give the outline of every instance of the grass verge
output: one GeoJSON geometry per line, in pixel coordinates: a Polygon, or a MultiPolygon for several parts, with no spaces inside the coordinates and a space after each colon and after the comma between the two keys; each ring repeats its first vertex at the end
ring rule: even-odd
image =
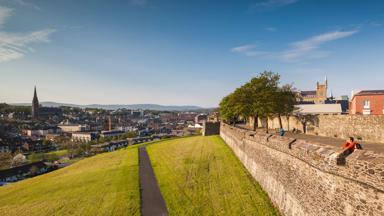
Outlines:
{"type": "Polygon", "coordinates": [[[82,160],[70,166],[50,173],[8,185],[4,187],[0,187],[0,215],[26,215],[30,216],[37,215],[93,215],[140,215],[140,200],[138,180],[138,162],[137,145],[123,150],[102,154],[82,160]]]}
{"type": "Polygon", "coordinates": [[[147,148],[160,188],[167,205],[170,215],[278,215],[278,211],[274,208],[267,195],[261,188],[258,183],[254,180],[229,148],[219,136],[201,137],[202,136],[166,141],[156,145],[152,145],[147,148]]]}

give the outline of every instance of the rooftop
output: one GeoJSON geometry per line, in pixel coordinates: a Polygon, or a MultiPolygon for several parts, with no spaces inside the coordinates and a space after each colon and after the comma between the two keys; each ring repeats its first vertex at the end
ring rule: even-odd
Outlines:
{"type": "Polygon", "coordinates": [[[355,96],[366,95],[382,95],[384,94],[384,90],[363,90],[361,91],[356,94],[355,95],[355,96]]]}
{"type": "Polygon", "coordinates": [[[299,113],[306,114],[341,114],[342,112],[341,104],[301,104],[295,106],[299,109],[295,112],[299,113]]]}
{"type": "Polygon", "coordinates": [[[303,96],[315,95],[318,93],[315,91],[302,91],[299,93],[303,96]]]}

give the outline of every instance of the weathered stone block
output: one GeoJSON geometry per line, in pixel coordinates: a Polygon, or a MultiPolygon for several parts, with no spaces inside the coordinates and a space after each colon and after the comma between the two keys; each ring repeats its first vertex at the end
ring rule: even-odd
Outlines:
{"type": "Polygon", "coordinates": [[[350,155],[346,155],[337,148],[316,143],[309,143],[303,140],[293,140],[285,137],[271,136],[261,133],[249,132],[223,124],[220,131],[221,136],[231,148],[251,174],[269,195],[272,200],[284,215],[384,215],[383,205],[384,201],[384,155],[362,150],[356,151],[350,155]]]}

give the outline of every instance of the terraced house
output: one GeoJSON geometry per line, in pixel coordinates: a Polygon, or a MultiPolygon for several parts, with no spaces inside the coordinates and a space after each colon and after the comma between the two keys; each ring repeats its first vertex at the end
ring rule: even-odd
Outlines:
{"type": "Polygon", "coordinates": [[[364,90],[352,95],[352,99],[350,103],[350,114],[376,115],[383,115],[384,113],[384,90],[364,90]]]}

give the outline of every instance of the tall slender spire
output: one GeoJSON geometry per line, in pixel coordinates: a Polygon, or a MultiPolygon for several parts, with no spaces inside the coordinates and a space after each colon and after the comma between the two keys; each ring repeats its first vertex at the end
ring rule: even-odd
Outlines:
{"type": "Polygon", "coordinates": [[[33,99],[37,99],[37,97],[36,86],[34,86],[34,95],[33,99]]]}
{"type": "Polygon", "coordinates": [[[39,113],[39,103],[37,95],[36,86],[34,88],[34,94],[32,102],[32,108],[31,112],[32,110],[31,114],[32,112],[32,119],[38,119],[39,113]]]}

